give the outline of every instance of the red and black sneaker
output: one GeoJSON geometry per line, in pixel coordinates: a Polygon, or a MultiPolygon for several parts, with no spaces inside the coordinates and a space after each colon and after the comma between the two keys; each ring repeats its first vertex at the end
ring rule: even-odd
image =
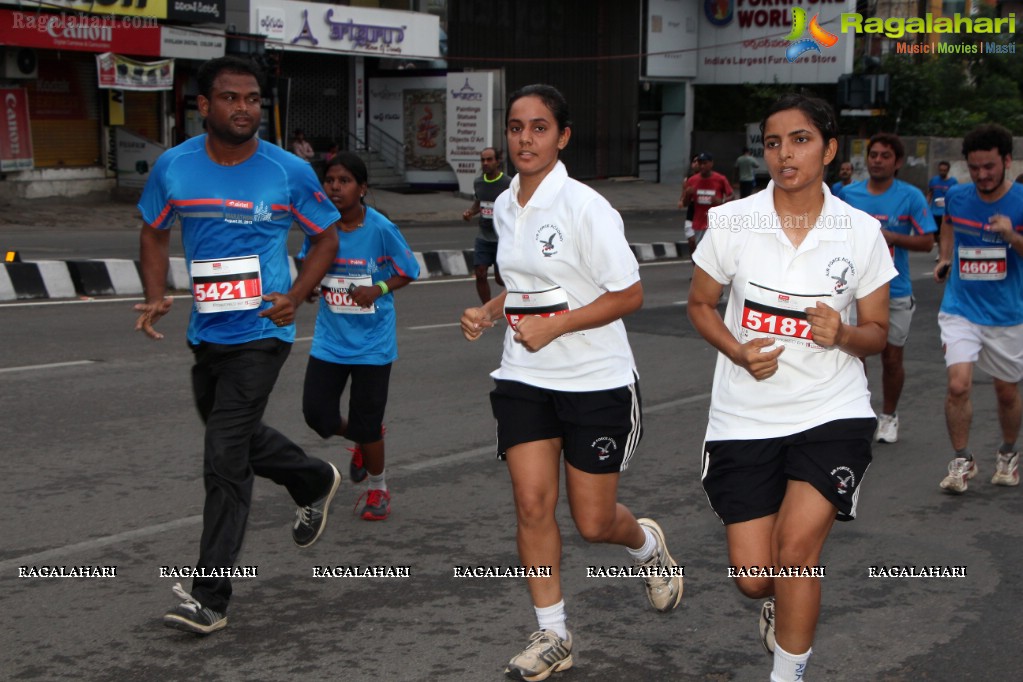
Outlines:
{"type": "Polygon", "coordinates": [[[361,500],[366,496],[366,503],[359,514],[363,520],[377,521],[387,519],[390,513],[390,504],[391,496],[389,490],[371,489],[359,497],[356,503],[356,509],[361,500]]]}

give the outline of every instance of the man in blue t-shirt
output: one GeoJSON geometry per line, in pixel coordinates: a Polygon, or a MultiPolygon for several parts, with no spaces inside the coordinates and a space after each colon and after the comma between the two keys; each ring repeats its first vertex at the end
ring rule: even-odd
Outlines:
{"type": "Polygon", "coordinates": [[[854,170],[852,162],[847,160],[840,164],[838,175],[839,179],[831,187],[831,191],[834,196],[840,197],[843,190],[853,182],[853,172],[854,170]]]}
{"type": "Polygon", "coordinates": [[[897,134],[877,133],[869,140],[867,150],[868,180],[851,184],[842,190],[840,199],[880,220],[882,233],[891,250],[898,276],[890,282],[889,327],[887,343],[882,355],[882,381],[883,405],[875,437],[879,442],[896,443],[898,438],[898,424],[897,406],[905,381],[903,355],[915,306],[912,289],[908,251],[929,251],[933,246],[933,237],[936,227],[928,212],[925,197],[919,189],[894,177],[906,158],[904,146],[897,134]]]}
{"type": "Polygon", "coordinates": [[[929,180],[926,197],[933,217],[938,230],[935,234],[935,242],[938,243],[940,238],[940,228],[945,210],[945,197],[949,189],[959,183],[955,177],[949,176],[950,166],[949,161],[939,161],[938,166],[938,174],[929,180]]]}
{"type": "Polygon", "coordinates": [[[1008,179],[1013,142],[1011,132],[998,124],[985,124],[965,135],[962,148],[973,184],[955,185],[946,193],[945,214],[941,230],[940,257],[934,273],[937,282],[947,281],[938,319],[947,367],[948,383],[945,408],[947,426],[954,454],[940,488],[952,493],[963,493],[978,469],[968,443],[973,408],[970,397],[974,364],[993,378],[1002,441],[996,453],[995,472],[991,480],[994,485],[1015,486],[1019,484],[1017,439],[1020,431],[1021,405],[1019,383],[1023,376],[1023,187],[1008,179]]]}
{"type": "Polygon", "coordinates": [[[334,224],[340,217],[308,164],[290,153],[256,138],[261,116],[261,74],[253,63],[228,56],[205,62],[197,72],[199,114],[205,119],[207,132],[165,152],[155,164],[138,205],[144,223],[139,243],[146,302],[134,307],[140,314],[134,327],[154,340],[164,338],[153,326],[171,307],[172,298],[166,297],[170,227],[180,219],[186,265],[189,270],[193,300],[187,340],[196,360],[191,372],[195,402],[205,426],[203,531],[190,594],[177,583],[173,592],[185,601],[164,615],[163,622],[169,627],[205,635],[225,627],[232,575],[239,575],[235,564],[242,544],[255,474],[285,486],[299,508],[292,532],[294,542],[304,548],[316,541],[325,527],[329,505],[341,479],[332,464],[307,456],[298,446],[261,421],[269,396],[293,342],[295,310],[328,270],[339,243],[334,224]],[[314,243],[296,282],[291,281],[286,240],[292,223],[296,221],[314,243]]]}

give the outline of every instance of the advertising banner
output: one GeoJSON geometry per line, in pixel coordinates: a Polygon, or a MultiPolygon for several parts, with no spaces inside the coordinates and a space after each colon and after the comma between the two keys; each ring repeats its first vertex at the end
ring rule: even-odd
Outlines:
{"type": "Polygon", "coordinates": [[[474,179],[480,174],[480,151],[492,144],[493,72],[448,72],[447,77],[447,160],[458,178],[459,191],[472,196],[474,179]]]}
{"type": "Polygon", "coordinates": [[[266,36],[266,48],[313,52],[329,52],[409,59],[435,59],[440,56],[439,39],[440,34],[439,17],[425,13],[355,7],[287,0],[270,3],[265,0],[253,0],[249,13],[249,33],[266,36]]]}
{"type": "Polygon", "coordinates": [[[108,52],[96,55],[99,88],[142,91],[152,91],[169,90],[173,89],[174,71],[174,60],[170,59],[148,62],[138,61],[108,52]]]}
{"type": "Polygon", "coordinates": [[[38,12],[0,9],[0,44],[12,46],[44,49],[95,52],[113,52],[145,56],[160,56],[160,25],[154,20],[141,17],[122,17],[68,14],[49,14],[38,12]]]}
{"type": "Polygon", "coordinates": [[[25,170],[33,168],[34,164],[27,94],[23,88],[1,88],[0,95],[3,103],[5,126],[5,132],[0,138],[0,171],[5,172],[25,170]]]}

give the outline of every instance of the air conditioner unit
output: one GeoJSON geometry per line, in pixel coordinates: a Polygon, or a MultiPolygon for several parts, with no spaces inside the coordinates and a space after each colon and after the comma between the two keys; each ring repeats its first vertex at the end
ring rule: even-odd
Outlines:
{"type": "Polygon", "coordinates": [[[27,48],[8,47],[4,49],[2,78],[11,79],[21,79],[36,78],[38,74],[38,62],[35,50],[27,48]]]}

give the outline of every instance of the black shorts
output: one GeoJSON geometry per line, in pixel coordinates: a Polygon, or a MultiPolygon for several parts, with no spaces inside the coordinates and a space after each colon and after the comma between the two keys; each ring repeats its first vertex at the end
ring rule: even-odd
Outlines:
{"type": "Polygon", "coordinates": [[[306,421],[321,437],[326,438],[337,433],[341,426],[340,401],[349,378],[352,384],[349,400],[348,421],[345,437],[357,443],[372,443],[382,439],[382,426],[388,395],[391,364],[380,365],[340,364],[326,361],[310,356],[307,366],[303,395],[303,411],[306,421]]]}
{"type": "Polygon", "coordinates": [[[496,265],[496,261],[498,242],[487,240],[481,237],[477,236],[474,245],[474,253],[473,262],[474,266],[487,266],[496,265]]]}
{"type": "Polygon", "coordinates": [[[555,438],[562,438],[565,460],[577,469],[590,473],[616,473],[627,469],[642,435],[642,408],[638,382],[620,388],[587,392],[565,392],[540,388],[514,381],[495,380],[495,388],[490,395],[493,413],[498,422],[498,452],[502,460],[508,449],[524,443],[555,438]]]}
{"type": "Polygon", "coordinates": [[[836,520],[850,520],[855,518],[859,486],[872,459],[871,445],[876,425],[876,418],[859,418],[833,421],[793,435],[769,439],[708,441],[704,446],[702,481],[710,504],[724,524],[744,522],[773,514],[779,510],[785,493],[788,479],[808,482],[837,508],[836,520]]]}

